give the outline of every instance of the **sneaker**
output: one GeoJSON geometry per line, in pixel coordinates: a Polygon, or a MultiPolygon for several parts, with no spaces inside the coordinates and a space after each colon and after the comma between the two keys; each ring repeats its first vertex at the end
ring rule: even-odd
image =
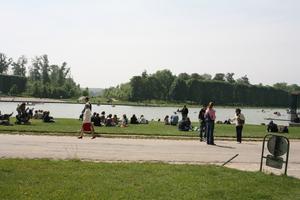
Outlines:
{"type": "Polygon", "coordinates": [[[78,139],[82,139],[84,137],[80,136],[79,135],[78,139]]]}
{"type": "Polygon", "coordinates": [[[90,139],[95,139],[97,137],[95,136],[94,136],[90,139]]]}

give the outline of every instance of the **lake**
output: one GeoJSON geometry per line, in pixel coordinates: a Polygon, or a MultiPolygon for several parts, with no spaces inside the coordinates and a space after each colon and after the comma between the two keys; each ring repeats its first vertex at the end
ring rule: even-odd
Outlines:
{"type": "MultiPolygon", "coordinates": [[[[138,117],[143,114],[148,120],[156,120],[160,119],[163,120],[166,115],[173,115],[171,114],[179,108],[175,107],[155,107],[133,106],[117,106],[113,107],[110,105],[99,105],[93,104],[93,108],[92,112],[96,112],[100,113],[104,110],[106,114],[117,114],[120,118],[124,113],[130,118],[134,113],[138,117]]],[[[82,110],[83,110],[84,104],[51,103],[40,103],[42,104],[28,105],[29,108],[33,108],[36,110],[50,110],[50,115],[56,118],[72,118],[77,119],[82,110]]],[[[288,115],[286,109],[278,108],[271,108],[273,109],[265,108],[241,108],[244,115],[245,115],[247,124],[257,124],[266,123],[270,122],[264,118],[273,118],[288,119],[288,115]],[[280,116],[275,115],[274,112],[278,112],[282,114],[280,116]]],[[[234,116],[235,109],[233,108],[216,107],[217,121],[223,121],[234,116]]],[[[16,108],[18,103],[14,102],[0,102],[0,110],[2,114],[14,112],[14,117],[16,114],[16,108]]],[[[189,108],[189,116],[192,121],[198,121],[198,114],[200,107],[198,108],[189,108]]],[[[273,120],[278,124],[282,125],[286,125],[289,123],[282,121],[277,121],[273,120]]],[[[179,112],[179,116],[181,116],[179,112]]]]}

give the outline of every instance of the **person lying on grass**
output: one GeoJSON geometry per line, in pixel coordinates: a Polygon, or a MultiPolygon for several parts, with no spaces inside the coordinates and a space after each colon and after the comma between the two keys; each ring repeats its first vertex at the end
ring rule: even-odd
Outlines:
{"type": "Polygon", "coordinates": [[[85,109],[83,115],[83,121],[80,133],[80,137],[79,135],[78,139],[82,139],[83,138],[83,134],[86,133],[90,133],[92,134],[92,138],[90,139],[93,139],[97,137],[94,134],[94,129],[93,125],[91,121],[91,115],[92,117],[90,106],[91,105],[87,103],[85,106],[85,109]]]}

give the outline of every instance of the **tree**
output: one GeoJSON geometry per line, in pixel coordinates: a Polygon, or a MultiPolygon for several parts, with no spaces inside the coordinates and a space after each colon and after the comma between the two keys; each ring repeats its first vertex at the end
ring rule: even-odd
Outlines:
{"type": "Polygon", "coordinates": [[[142,73],[142,78],[144,78],[144,79],[148,77],[147,71],[145,69],[142,73]]]}
{"type": "Polygon", "coordinates": [[[226,81],[230,83],[235,83],[235,81],[233,77],[234,75],[234,73],[227,73],[225,76],[226,81]]]}
{"type": "Polygon", "coordinates": [[[30,69],[30,73],[29,78],[33,81],[39,81],[41,80],[41,76],[40,69],[41,71],[40,63],[40,59],[42,58],[38,57],[35,57],[32,61],[32,65],[30,69]]]}
{"type": "Polygon", "coordinates": [[[10,95],[14,95],[18,94],[18,88],[16,84],[14,84],[10,89],[9,93],[10,95]]]}
{"type": "Polygon", "coordinates": [[[131,89],[132,87],[131,93],[129,99],[134,101],[138,101],[146,99],[145,98],[145,94],[144,85],[145,79],[140,76],[135,76],[131,78],[130,83],[131,89]]]}
{"type": "Polygon", "coordinates": [[[223,73],[216,73],[214,78],[213,79],[213,80],[220,81],[225,81],[225,74],[223,73]]]}
{"type": "Polygon", "coordinates": [[[190,79],[190,75],[186,73],[180,73],[177,78],[180,79],[185,80],[186,81],[190,79]]]}
{"type": "Polygon", "coordinates": [[[5,54],[1,53],[0,54],[0,74],[7,73],[7,72],[9,68],[9,67],[13,61],[12,58],[7,58],[5,54]]]}
{"type": "Polygon", "coordinates": [[[58,65],[51,65],[50,68],[50,73],[49,78],[50,76],[50,82],[58,86],[62,86],[65,82],[69,74],[70,70],[70,68],[66,68],[67,64],[65,61],[60,68],[58,65]]]}
{"type": "Polygon", "coordinates": [[[244,76],[236,80],[237,83],[239,84],[250,85],[249,79],[248,79],[247,75],[244,76]]]}
{"type": "Polygon", "coordinates": [[[188,88],[185,80],[181,79],[182,78],[178,78],[176,79],[175,79],[171,86],[170,91],[170,96],[172,100],[179,101],[184,101],[188,98],[187,93],[188,95],[188,88]]]}
{"type": "Polygon", "coordinates": [[[89,96],[89,88],[87,87],[86,86],[85,90],[82,91],[82,96],[89,96]]]}
{"type": "Polygon", "coordinates": [[[39,64],[40,64],[41,72],[41,77],[44,85],[45,84],[50,82],[49,74],[50,70],[48,57],[45,53],[45,55],[41,56],[39,64]]]}
{"type": "Polygon", "coordinates": [[[156,96],[160,96],[158,97],[163,100],[167,100],[169,97],[169,93],[171,85],[173,82],[175,78],[175,77],[170,70],[164,69],[165,70],[160,70],[156,72],[156,73],[152,75],[157,79],[158,83],[157,87],[155,87],[159,90],[156,92],[160,93],[156,96]]]}
{"type": "Polygon", "coordinates": [[[203,80],[211,80],[212,78],[213,77],[209,74],[205,74],[207,73],[201,75],[202,78],[203,76],[203,80]]]}
{"type": "Polygon", "coordinates": [[[24,56],[19,57],[17,62],[13,62],[12,64],[13,68],[12,66],[13,73],[14,75],[21,76],[25,77],[26,75],[26,65],[28,62],[27,58],[23,55],[24,56]]]}
{"type": "Polygon", "coordinates": [[[285,82],[280,82],[282,83],[277,83],[273,85],[274,88],[281,89],[287,91],[291,90],[290,89],[287,83],[285,82]]]}
{"type": "Polygon", "coordinates": [[[203,79],[203,77],[197,73],[192,73],[191,76],[192,79],[201,79],[199,80],[203,79]]]}

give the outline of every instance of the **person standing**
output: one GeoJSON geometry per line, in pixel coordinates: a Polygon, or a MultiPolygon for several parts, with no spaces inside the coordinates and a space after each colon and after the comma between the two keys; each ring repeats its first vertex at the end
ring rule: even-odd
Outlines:
{"type": "Polygon", "coordinates": [[[185,120],[187,118],[188,114],[188,112],[189,112],[187,107],[186,106],[185,104],[181,110],[177,109],[179,110],[176,111],[181,112],[182,116],[182,120],[185,120]]]}
{"type": "MultiPolygon", "coordinates": [[[[89,104],[90,108],[91,112],[92,110],[92,105],[89,100],[89,98],[87,95],[85,98],[85,104],[89,104]]],[[[83,114],[85,110],[85,106],[82,112],[82,114],[83,114]]]]}
{"type": "Polygon", "coordinates": [[[242,141],[242,133],[243,127],[245,123],[245,118],[243,114],[242,115],[241,110],[242,109],[238,108],[235,110],[235,114],[236,113],[234,118],[232,119],[236,121],[236,138],[238,143],[241,143],[242,141]]]}
{"type": "Polygon", "coordinates": [[[207,144],[210,145],[215,145],[214,140],[214,123],[216,118],[215,111],[213,108],[214,104],[215,103],[211,102],[208,105],[208,106],[204,115],[205,118],[206,130],[207,144]]]}
{"type": "Polygon", "coordinates": [[[83,121],[80,133],[80,137],[79,135],[78,139],[82,139],[83,138],[83,134],[86,133],[91,133],[92,135],[92,139],[96,138],[96,136],[94,134],[94,129],[93,125],[91,121],[91,118],[92,114],[90,108],[90,104],[86,103],[85,106],[83,116],[83,121]]]}
{"type": "Polygon", "coordinates": [[[203,106],[201,110],[200,109],[198,117],[199,121],[199,133],[200,141],[203,141],[203,132],[204,134],[204,138],[206,138],[205,127],[205,117],[204,117],[206,110],[205,106],[203,106]]]}

